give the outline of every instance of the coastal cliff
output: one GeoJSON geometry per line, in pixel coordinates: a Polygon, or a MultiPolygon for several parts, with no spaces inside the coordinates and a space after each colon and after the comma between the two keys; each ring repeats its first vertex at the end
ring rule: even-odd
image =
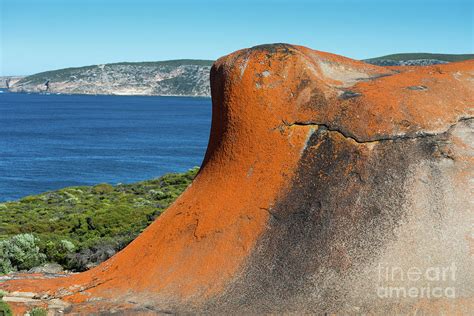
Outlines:
{"type": "Polygon", "coordinates": [[[53,311],[75,314],[106,314],[115,312],[145,314],[175,313],[232,314],[466,314],[473,310],[471,181],[473,177],[473,137],[474,61],[422,67],[380,67],[332,54],[290,44],[271,44],[240,50],[217,60],[210,71],[213,109],[211,134],[204,162],[197,176],[185,192],[131,244],[109,260],[86,272],[62,278],[10,281],[0,284],[0,289],[8,292],[3,298],[20,311],[19,300],[29,298],[28,305],[42,305],[53,311]]]}
{"type": "Polygon", "coordinates": [[[210,96],[209,74],[212,62],[207,60],[172,60],[157,62],[117,63],[74,68],[68,68],[40,73],[22,78],[10,87],[10,92],[42,92],[72,94],[99,94],[122,95],[152,95],[175,96],[210,96]]]}
{"type": "Polygon", "coordinates": [[[25,77],[17,76],[0,76],[0,89],[8,89],[10,88],[23,78],[25,77]]]}

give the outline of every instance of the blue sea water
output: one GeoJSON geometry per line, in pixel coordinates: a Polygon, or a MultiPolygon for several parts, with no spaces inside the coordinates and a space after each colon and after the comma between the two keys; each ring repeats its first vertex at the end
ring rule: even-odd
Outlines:
{"type": "Polygon", "coordinates": [[[129,183],[157,177],[169,172],[181,172],[200,165],[204,156],[209,137],[211,117],[211,102],[209,98],[124,96],[51,95],[7,93],[3,90],[0,94],[0,202],[17,199],[25,196],[70,186],[104,183],[129,183]]]}

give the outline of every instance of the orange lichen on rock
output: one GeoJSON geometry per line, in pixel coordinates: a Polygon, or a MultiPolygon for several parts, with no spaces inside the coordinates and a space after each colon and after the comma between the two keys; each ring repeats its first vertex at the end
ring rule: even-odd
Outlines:
{"type": "MultiPolygon", "coordinates": [[[[168,311],[175,312],[203,311],[208,312],[351,312],[359,299],[368,311],[395,310],[383,302],[369,303],[374,297],[362,297],[353,293],[344,299],[343,291],[351,288],[370,291],[371,283],[351,280],[346,273],[362,273],[359,269],[368,269],[382,258],[392,258],[398,245],[395,229],[419,201],[408,198],[413,179],[412,173],[420,172],[417,166],[429,161],[438,168],[442,179],[468,172],[460,162],[444,171],[446,155],[442,145],[454,139],[456,124],[472,119],[472,103],[474,99],[474,61],[426,67],[378,67],[340,56],[286,44],[273,44],[244,49],[219,59],[211,70],[212,110],[212,128],[207,152],[201,170],[192,184],[172,206],[120,253],[92,270],[65,278],[46,280],[18,280],[0,284],[0,288],[7,291],[34,292],[45,299],[58,298],[70,305],[65,312],[88,313],[115,310],[143,313],[168,311]],[[369,227],[379,221],[371,236],[361,227],[369,227]]],[[[454,146],[460,160],[473,151],[464,136],[468,127],[464,122],[457,133],[459,144],[454,146]]],[[[414,306],[410,300],[401,310],[414,306]]],[[[466,263],[460,254],[460,266],[466,263]]]]}
{"type": "MultiPolygon", "coordinates": [[[[232,278],[253,247],[265,224],[269,213],[264,209],[273,202],[291,178],[291,170],[295,169],[304,146],[304,141],[308,136],[308,130],[302,130],[280,133],[269,128],[268,121],[272,119],[275,125],[280,124],[281,111],[286,110],[286,105],[278,94],[254,93],[259,78],[248,72],[241,78],[239,68],[232,68],[232,73],[223,74],[221,67],[228,60],[222,59],[214,65],[213,76],[221,76],[213,81],[213,123],[208,151],[201,171],[191,186],[164,214],[124,250],[100,266],[82,274],[64,279],[46,280],[40,282],[14,281],[1,287],[7,290],[14,289],[32,292],[48,292],[54,296],[61,296],[77,303],[95,296],[108,299],[118,299],[122,296],[132,297],[132,301],[153,303],[159,293],[160,300],[181,302],[197,296],[203,298],[223,290],[224,284],[232,278]],[[220,84],[239,78],[233,90],[222,94],[220,84]],[[255,106],[256,99],[265,100],[267,108],[255,106]]],[[[260,63],[265,60],[265,52],[259,52],[248,65],[249,69],[260,69],[264,72],[266,66],[260,63]]]]}

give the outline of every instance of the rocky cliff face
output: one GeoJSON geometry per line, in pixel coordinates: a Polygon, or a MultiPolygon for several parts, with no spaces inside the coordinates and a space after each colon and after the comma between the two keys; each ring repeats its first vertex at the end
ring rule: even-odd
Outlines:
{"type": "Polygon", "coordinates": [[[26,77],[16,83],[9,89],[13,92],[43,92],[73,94],[102,94],[125,95],[149,95],[210,96],[209,75],[212,61],[196,60],[173,60],[175,61],[131,63],[121,63],[100,65],[77,68],[71,68],[45,72],[26,77]]]}
{"type": "Polygon", "coordinates": [[[23,78],[24,77],[16,76],[0,76],[0,89],[8,89],[10,88],[23,78]]]}
{"type": "Polygon", "coordinates": [[[384,68],[295,45],[276,44],[259,46],[235,52],[216,61],[211,71],[213,114],[211,136],[203,166],[193,183],[173,205],[124,250],[98,267],[84,273],[60,279],[20,280],[3,283],[0,288],[12,292],[5,299],[12,301],[34,296],[27,304],[42,304],[71,313],[83,313],[119,311],[126,313],[181,313],[240,314],[280,313],[393,314],[466,314],[473,310],[472,237],[472,192],[474,141],[473,137],[474,61],[424,67],[384,68]]]}

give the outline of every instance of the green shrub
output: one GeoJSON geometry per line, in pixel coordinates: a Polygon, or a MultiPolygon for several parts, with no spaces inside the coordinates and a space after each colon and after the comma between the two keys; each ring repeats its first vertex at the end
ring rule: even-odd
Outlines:
{"type": "Polygon", "coordinates": [[[9,263],[11,268],[21,270],[27,270],[33,267],[40,265],[45,262],[46,256],[42,253],[41,253],[38,245],[39,241],[36,237],[31,234],[19,234],[21,235],[16,235],[6,240],[0,242],[0,249],[4,263],[2,266],[7,267],[2,273],[8,273],[7,260],[9,263]]]}
{"type": "MultiPolygon", "coordinates": [[[[12,265],[10,260],[4,252],[3,248],[4,247],[0,246],[0,274],[6,274],[12,271],[13,269],[12,265]]],[[[1,246],[1,242],[0,244],[1,246]]]]}
{"type": "Polygon", "coordinates": [[[103,184],[99,184],[93,187],[94,192],[100,194],[105,194],[110,193],[114,191],[114,189],[112,185],[105,183],[101,183],[103,184]]]}
{"type": "Polygon", "coordinates": [[[34,308],[28,312],[30,316],[47,316],[47,310],[43,308],[39,307],[36,307],[34,308]]]}
{"type": "Polygon", "coordinates": [[[4,292],[0,290],[0,315],[3,316],[12,316],[13,314],[13,313],[9,305],[5,302],[2,299],[5,293],[6,292],[4,292]]]}
{"type": "Polygon", "coordinates": [[[51,262],[55,262],[60,264],[64,267],[68,266],[69,256],[74,253],[76,248],[73,243],[65,239],[54,238],[49,240],[40,242],[40,248],[41,252],[45,254],[47,261],[51,262]]]}

